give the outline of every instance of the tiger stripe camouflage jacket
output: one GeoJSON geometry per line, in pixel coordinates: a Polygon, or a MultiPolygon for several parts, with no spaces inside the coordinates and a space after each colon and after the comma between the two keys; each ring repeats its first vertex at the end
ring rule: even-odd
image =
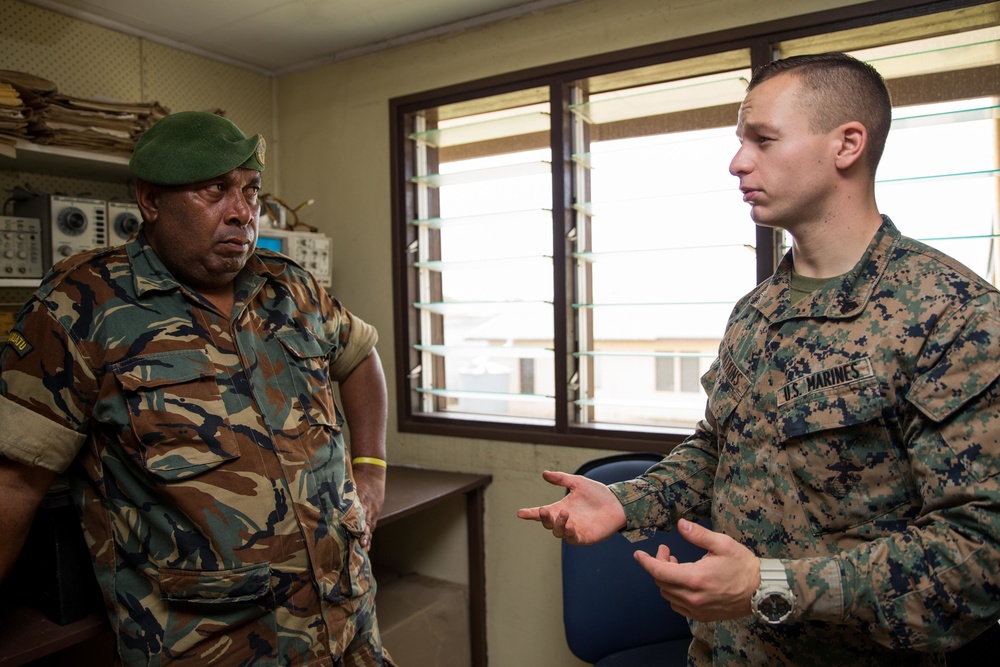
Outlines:
{"type": "Polygon", "coordinates": [[[331,382],[344,379],[371,351],[378,336],[373,328],[351,315],[302,269],[280,255],[258,250],[237,278],[235,311],[225,315],[175,280],[140,235],[122,247],[89,252],[60,263],[21,312],[0,359],[0,423],[19,425],[0,432],[0,455],[69,474],[123,663],[127,664],[270,665],[333,664],[359,629],[371,633],[373,584],[366,552],[359,546],[364,517],[353,483],[331,382]]]}

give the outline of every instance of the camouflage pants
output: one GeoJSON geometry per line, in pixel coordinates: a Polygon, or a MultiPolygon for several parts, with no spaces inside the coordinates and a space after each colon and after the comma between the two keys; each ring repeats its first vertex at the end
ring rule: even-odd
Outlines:
{"type": "Polygon", "coordinates": [[[334,663],[334,667],[398,667],[389,654],[383,647],[377,621],[374,615],[364,613],[364,620],[359,620],[359,627],[353,639],[346,649],[342,659],[334,663]]]}

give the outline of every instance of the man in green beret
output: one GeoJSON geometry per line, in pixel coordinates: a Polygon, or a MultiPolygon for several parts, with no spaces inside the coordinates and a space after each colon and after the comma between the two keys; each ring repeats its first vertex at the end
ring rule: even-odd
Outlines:
{"type": "Polygon", "coordinates": [[[325,665],[358,667],[393,664],[381,647],[367,545],[384,498],[386,391],[373,328],[346,310],[290,258],[255,248],[265,144],[260,134],[248,137],[226,118],[203,112],[180,112],[161,119],[138,140],[130,165],[144,224],[126,245],[81,253],[56,265],[21,312],[0,355],[0,424],[20,426],[0,430],[0,577],[5,576],[20,549],[37,507],[58,473],[71,484],[117,645],[116,663],[128,665],[325,665]],[[349,422],[352,442],[348,451],[340,429],[349,422]],[[340,383],[343,413],[334,396],[333,382],[340,383]]]}

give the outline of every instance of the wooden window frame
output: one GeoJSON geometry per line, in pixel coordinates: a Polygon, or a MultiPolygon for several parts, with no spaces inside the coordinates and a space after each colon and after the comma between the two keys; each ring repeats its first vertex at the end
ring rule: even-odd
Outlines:
{"type": "MultiPolygon", "coordinates": [[[[572,226],[571,192],[569,112],[571,82],[603,74],[748,48],[754,70],[772,59],[775,45],[784,41],[923,16],[984,4],[990,0],[876,0],[869,2],[650,45],[612,52],[490,77],[392,99],[390,105],[393,287],[396,371],[397,425],[399,432],[456,437],[630,451],[668,452],[687,437],[688,432],[651,428],[576,424],[567,388],[574,371],[572,310],[568,305],[572,289],[573,264],[565,234],[572,226]],[[411,344],[417,339],[419,321],[412,306],[417,299],[413,254],[407,251],[416,239],[407,215],[417,191],[411,181],[412,147],[405,124],[410,114],[448,104],[542,86],[549,88],[553,122],[549,132],[553,169],[553,242],[554,260],[556,417],[553,424],[534,424],[522,419],[472,418],[445,413],[422,413],[415,410],[410,372],[419,361],[411,344]]],[[[780,259],[779,234],[774,230],[757,227],[757,280],[769,277],[780,259]]]]}

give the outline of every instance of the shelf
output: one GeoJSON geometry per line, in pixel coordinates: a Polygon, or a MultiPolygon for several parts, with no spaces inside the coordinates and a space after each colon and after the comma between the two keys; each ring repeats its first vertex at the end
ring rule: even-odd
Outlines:
{"type": "Polygon", "coordinates": [[[41,278],[0,278],[0,288],[28,288],[33,290],[39,286],[41,282],[41,278]]]}
{"type": "Polygon", "coordinates": [[[0,170],[5,170],[46,174],[91,180],[126,181],[130,178],[129,156],[97,153],[62,147],[41,145],[19,140],[15,145],[16,157],[12,158],[0,154],[0,170]]]}
{"type": "Polygon", "coordinates": [[[101,611],[94,611],[82,619],[66,625],[59,625],[48,618],[36,607],[18,603],[9,599],[0,604],[0,625],[4,629],[0,635],[0,663],[3,667],[41,663],[46,657],[88,640],[103,639],[110,641],[113,635],[105,613],[101,611]]]}

